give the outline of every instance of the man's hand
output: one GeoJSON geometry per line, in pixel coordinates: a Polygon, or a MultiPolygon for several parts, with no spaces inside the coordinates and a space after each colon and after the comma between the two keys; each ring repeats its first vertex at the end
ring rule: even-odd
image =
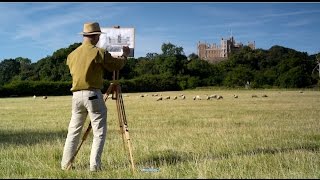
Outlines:
{"type": "Polygon", "coordinates": [[[128,57],[130,53],[130,48],[127,46],[123,46],[123,52],[122,56],[128,57]]]}

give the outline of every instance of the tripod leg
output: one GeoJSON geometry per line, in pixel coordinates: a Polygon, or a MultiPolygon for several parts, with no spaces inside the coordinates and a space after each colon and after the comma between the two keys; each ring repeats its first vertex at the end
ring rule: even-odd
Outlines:
{"type": "Polygon", "coordinates": [[[124,128],[122,121],[123,117],[122,110],[120,106],[119,95],[118,91],[116,91],[116,104],[118,116],[118,118],[120,130],[122,137],[124,148],[125,152],[127,150],[125,145],[125,141],[124,128]]]}
{"type": "Polygon", "coordinates": [[[121,91],[121,87],[118,85],[116,89],[116,101],[118,113],[119,122],[120,126],[120,130],[122,134],[122,138],[124,143],[124,148],[125,146],[125,139],[127,142],[128,148],[130,161],[131,163],[132,171],[134,172],[135,167],[134,166],[132,151],[132,148],[127,123],[123,101],[121,91]]]}
{"type": "Polygon", "coordinates": [[[115,88],[115,84],[111,83],[103,97],[105,102],[107,101],[105,100],[107,100],[109,95],[112,94],[112,99],[115,99],[113,95],[114,95],[115,88]]]}

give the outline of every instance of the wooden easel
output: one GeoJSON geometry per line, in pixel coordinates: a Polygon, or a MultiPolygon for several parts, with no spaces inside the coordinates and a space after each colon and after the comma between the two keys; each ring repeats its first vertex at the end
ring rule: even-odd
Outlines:
{"type": "Polygon", "coordinates": [[[123,100],[122,96],[121,87],[118,82],[119,76],[119,71],[113,71],[113,82],[112,82],[104,95],[104,99],[105,103],[106,101],[111,93],[112,94],[111,98],[113,99],[111,100],[116,100],[116,103],[118,115],[120,130],[122,137],[124,145],[124,149],[128,151],[129,159],[131,164],[131,168],[134,173],[135,168],[133,160],[132,148],[131,144],[127,122],[123,100]],[[127,143],[127,147],[126,145],[127,143]]]}

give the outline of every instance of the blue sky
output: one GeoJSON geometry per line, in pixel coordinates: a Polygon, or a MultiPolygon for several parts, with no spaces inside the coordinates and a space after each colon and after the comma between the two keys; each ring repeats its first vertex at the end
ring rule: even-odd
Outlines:
{"type": "Polygon", "coordinates": [[[186,55],[197,52],[197,45],[198,41],[219,45],[221,38],[228,38],[232,33],[236,42],[240,42],[246,45],[248,41],[255,41],[257,48],[268,49],[274,45],[278,45],[294,49],[302,52],[306,52],[310,55],[320,52],[320,3],[278,3],[274,2],[268,3],[258,2],[254,3],[236,2],[223,3],[209,2],[200,3],[192,2],[178,3],[160,2],[156,3],[148,2],[130,2],[112,3],[108,2],[80,3],[71,2],[27,3],[19,3],[1,2],[0,7],[0,34],[1,38],[0,55],[0,60],[19,57],[28,58],[35,62],[47,56],[51,56],[53,52],[61,48],[65,48],[76,42],[82,42],[82,37],[78,34],[83,28],[83,23],[91,21],[99,22],[101,27],[111,27],[115,25],[135,28],[135,58],[144,57],[148,53],[161,53],[161,45],[169,42],[177,46],[182,47],[186,55]]]}

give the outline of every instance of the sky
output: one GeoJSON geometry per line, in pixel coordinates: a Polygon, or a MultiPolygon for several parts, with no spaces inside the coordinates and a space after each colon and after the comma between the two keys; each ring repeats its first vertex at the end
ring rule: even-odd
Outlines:
{"type": "Polygon", "coordinates": [[[60,48],[68,48],[71,44],[82,42],[82,37],[79,33],[83,31],[83,24],[87,22],[98,22],[102,28],[116,26],[134,28],[135,35],[134,58],[145,57],[147,53],[162,53],[161,49],[162,43],[170,43],[178,47],[182,47],[186,57],[192,53],[197,54],[197,42],[220,45],[221,38],[229,38],[233,36],[236,42],[245,44],[255,41],[256,48],[267,50],[275,45],[279,45],[312,55],[320,52],[320,2],[314,2],[305,3],[299,2],[286,2],[282,3],[272,2],[196,2],[178,2],[174,3],[166,2],[121,2],[117,3],[105,2],[16,2],[0,2],[0,35],[1,39],[0,52],[0,60],[21,57],[30,59],[34,62],[51,55],[60,48]]]}

